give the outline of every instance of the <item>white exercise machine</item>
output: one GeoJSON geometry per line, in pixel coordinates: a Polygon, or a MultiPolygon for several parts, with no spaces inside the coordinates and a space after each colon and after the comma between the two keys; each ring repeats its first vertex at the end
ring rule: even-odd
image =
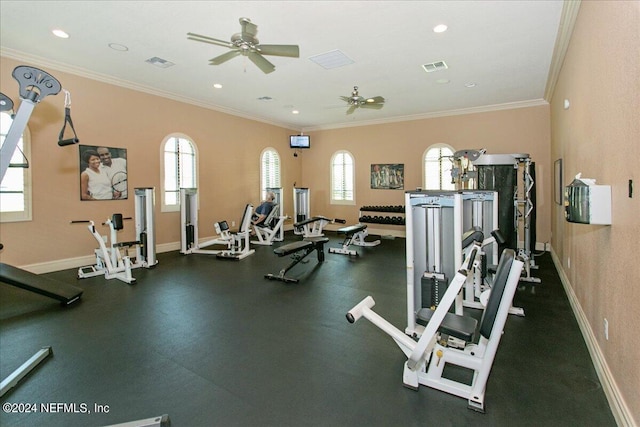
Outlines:
{"type": "Polygon", "coordinates": [[[478,325],[475,318],[462,316],[449,312],[464,284],[470,277],[477,255],[481,249],[480,244],[475,243],[469,255],[460,266],[438,306],[434,311],[428,310],[428,318],[423,332],[417,341],[408,336],[372,310],[376,301],[369,295],[347,313],[347,319],[351,324],[364,317],[391,337],[407,357],[403,373],[403,384],[407,387],[416,390],[422,385],[467,399],[469,408],[484,413],[484,399],[487,383],[494,359],[501,339],[511,303],[522,271],[523,263],[512,249],[505,249],[498,265],[494,283],[478,329],[480,336],[476,342],[475,333],[478,325]],[[474,372],[471,383],[461,382],[447,377],[444,370],[447,365],[455,365],[474,372]]]}
{"type": "Polygon", "coordinates": [[[135,196],[135,211],[136,215],[135,226],[137,240],[120,242],[118,238],[118,232],[124,229],[124,220],[132,219],[116,212],[102,224],[109,227],[110,233],[108,239],[101,235],[93,221],[89,220],[75,220],[70,223],[89,223],[87,228],[98,243],[98,247],[94,251],[97,262],[93,265],[80,267],[77,274],[79,279],[94,277],[102,275],[107,279],[117,279],[129,284],[133,284],[137,281],[132,275],[132,270],[138,268],[153,268],[158,262],[156,258],[154,207],[154,188],[135,188],[134,192],[135,196]],[[135,259],[131,259],[130,248],[135,248],[135,259]]]}
{"type": "Polygon", "coordinates": [[[253,208],[251,204],[246,204],[240,223],[240,229],[236,232],[231,232],[227,220],[213,223],[218,237],[203,242],[199,242],[198,229],[198,192],[196,188],[180,188],[180,197],[181,237],[181,254],[204,254],[215,255],[219,258],[234,259],[242,259],[256,252],[250,248],[250,231],[253,208]],[[215,249],[202,249],[210,246],[220,246],[215,249]]]}
{"type": "Polygon", "coordinates": [[[353,245],[363,247],[373,247],[380,244],[380,240],[366,241],[368,234],[367,225],[358,223],[358,224],[341,228],[336,231],[338,235],[344,235],[345,237],[342,244],[342,247],[338,248],[334,247],[329,248],[330,253],[342,254],[352,256],[358,256],[358,252],[353,249],[349,249],[350,245],[353,245]]]}
{"type": "MultiPolygon", "coordinates": [[[[14,152],[18,146],[20,140],[35,106],[47,96],[58,94],[61,89],[61,85],[58,80],[46,72],[30,66],[19,66],[14,69],[12,74],[19,84],[19,92],[21,100],[21,104],[17,111],[0,149],[0,182],[4,178],[8,168],[12,166],[11,162],[14,152]]],[[[13,103],[10,98],[3,94],[0,94],[0,111],[7,111],[12,109],[13,103]]],[[[28,167],[25,165],[20,165],[20,167],[28,167]]]]}
{"type": "Polygon", "coordinates": [[[253,211],[253,206],[250,204],[246,204],[240,223],[240,229],[236,232],[229,232],[228,236],[231,238],[231,244],[227,250],[223,250],[216,254],[217,258],[239,260],[255,253],[255,249],[250,248],[251,219],[253,211]]]}
{"type": "MultiPolygon", "coordinates": [[[[407,334],[420,336],[422,328],[417,324],[416,317],[419,310],[436,306],[440,298],[446,291],[450,281],[456,275],[456,269],[468,255],[470,245],[475,241],[482,245],[478,257],[480,264],[474,267],[469,280],[455,300],[454,308],[456,314],[462,315],[464,307],[483,309],[480,294],[490,288],[492,283],[491,275],[485,273],[498,261],[498,245],[494,237],[484,238],[493,234],[497,228],[497,193],[492,191],[460,191],[430,190],[405,193],[407,285],[407,334]]],[[[522,309],[513,308],[513,314],[524,315],[522,309]]]]}
{"type": "Polygon", "coordinates": [[[284,223],[289,217],[283,214],[282,201],[282,188],[266,188],[267,192],[272,192],[275,196],[274,205],[270,213],[260,225],[253,225],[253,229],[256,239],[250,241],[251,243],[259,245],[273,245],[274,242],[282,242],[284,239],[284,223]]]}

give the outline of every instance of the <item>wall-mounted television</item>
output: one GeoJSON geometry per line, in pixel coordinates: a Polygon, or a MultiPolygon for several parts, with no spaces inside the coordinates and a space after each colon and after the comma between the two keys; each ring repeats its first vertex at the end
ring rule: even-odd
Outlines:
{"type": "Polygon", "coordinates": [[[290,148],[297,149],[305,149],[310,148],[310,136],[308,135],[291,135],[290,138],[290,148]]]}

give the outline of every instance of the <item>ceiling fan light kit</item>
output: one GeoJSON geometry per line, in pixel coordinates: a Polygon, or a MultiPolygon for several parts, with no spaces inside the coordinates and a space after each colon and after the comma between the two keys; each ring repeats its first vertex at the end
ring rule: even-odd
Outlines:
{"type": "Polygon", "coordinates": [[[245,56],[259,68],[263,73],[267,74],[276,70],[274,65],[262,55],[299,58],[299,47],[296,45],[261,45],[256,37],[257,33],[257,25],[253,24],[249,18],[240,18],[241,32],[231,36],[230,41],[226,41],[194,33],[187,33],[187,39],[229,48],[232,50],[209,60],[209,65],[220,65],[237,56],[245,56]]]}

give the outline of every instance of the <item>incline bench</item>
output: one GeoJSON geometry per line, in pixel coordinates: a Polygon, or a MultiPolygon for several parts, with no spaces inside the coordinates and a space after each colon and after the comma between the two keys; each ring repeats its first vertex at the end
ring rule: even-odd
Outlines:
{"type": "Polygon", "coordinates": [[[367,225],[358,223],[360,224],[344,227],[337,230],[337,234],[344,234],[345,238],[342,245],[342,248],[329,248],[329,253],[347,254],[345,255],[358,256],[358,251],[348,249],[351,244],[367,247],[376,246],[380,244],[380,240],[368,242],[364,240],[368,236],[367,225]]]}
{"type": "Polygon", "coordinates": [[[285,276],[286,273],[297,264],[314,251],[317,251],[318,262],[321,263],[324,261],[324,244],[328,242],[329,238],[320,236],[322,237],[308,237],[303,240],[287,244],[274,249],[274,253],[280,257],[288,255],[292,255],[293,261],[287,266],[280,271],[278,275],[270,274],[266,274],[265,278],[272,280],[277,280],[285,282],[291,282],[296,283],[300,280],[285,276]]]}
{"type": "Polygon", "coordinates": [[[59,300],[62,305],[69,305],[80,299],[83,289],[45,277],[27,271],[4,263],[0,263],[0,282],[4,283],[59,300]]]}

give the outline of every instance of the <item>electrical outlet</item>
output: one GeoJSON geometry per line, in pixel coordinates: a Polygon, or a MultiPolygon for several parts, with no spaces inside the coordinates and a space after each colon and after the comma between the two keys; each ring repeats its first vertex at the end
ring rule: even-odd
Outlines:
{"type": "Polygon", "coordinates": [[[567,267],[570,268],[571,268],[571,261],[569,256],[567,259],[567,267]]]}
{"type": "Polygon", "coordinates": [[[604,332],[605,340],[608,340],[609,338],[609,328],[608,321],[605,317],[604,319],[604,332]]]}
{"type": "Polygon", "coordinates": [[[235,221],[232,221],[232,227],[235,227],[236,223],[235,221]]]}

